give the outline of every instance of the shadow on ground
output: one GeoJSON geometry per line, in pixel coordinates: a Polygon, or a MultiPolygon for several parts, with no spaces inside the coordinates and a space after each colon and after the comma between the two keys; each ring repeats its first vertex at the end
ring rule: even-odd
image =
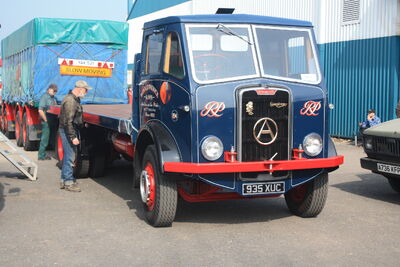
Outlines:
{"type": "Polygon", "coordinates": [[[344,191],[361,196],[392,203],[396,204],[400,204],[400,194],[394,191],[390,186],[387,180],[384,176],[376,174],[370,173],[372,174],[360,174],[356,176],[361,179],[358,181],[354,181],[337,184],[331,185],[344,191]]]}
{"type": "MultiPolygon", "coordinates": [[[[6,195],[15,195],[20,193],[21,189],[17,187],[15,187],[9,188],[7,194],[6,193],[5,194],[6,186],[10,186],[9,185],[8,183],[1,183],[0,181],[0,212],[4,209],[5,205],[5,201],[6,195]]],[[[0,172],[0,177],[4,178],[23,179],[27,179],[23,174],[11,172],[0,172]]]]}
{"type": "MultiPolygon", "coordinates": [[[[175,220],[177,222],[210,223],[237,224],[244,223],[261,222],[275,220],[291,216],[293,215],[288,211],[283,198],[269,198],[265,199],[235,200],[199,203],[189,203],[179,199],[177,214],[175,220]]],[[[132,183],[133,171],[131,162],[121,161],[114,162],[113,166],[109,167],[105,176],[100,178],[93,179],[94,181],[103,186],[126,201],[129,208],[135,211],[136,215],[142,220],[144,220],[144,216],[139,189],[132,189],[132,183]]]]}

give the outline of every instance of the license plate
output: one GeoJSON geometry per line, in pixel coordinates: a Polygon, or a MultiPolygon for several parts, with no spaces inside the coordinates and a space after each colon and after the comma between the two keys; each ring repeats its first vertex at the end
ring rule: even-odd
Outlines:
{"type": "Polygon", "coordinates": [[[385,164],[377,163],[377,167],[378,171],[379,171],[387,173],[400,175],[400,166],[397,166],[385,164]]]}
{"type": "Polygon", "coordinates": [[[242,186],[242,191],[243,195],[266,194],[273,193],[284,193],[285,189],[285,183],[283,182],[267,182],[265,183],[244,183],[242,186]]]}

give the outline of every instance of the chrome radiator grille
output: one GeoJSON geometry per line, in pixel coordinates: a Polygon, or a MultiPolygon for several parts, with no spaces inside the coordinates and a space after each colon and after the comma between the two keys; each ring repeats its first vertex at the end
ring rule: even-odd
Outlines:
{"type": "Polygon", "coordinates": [[[239,123],[241,124],[239,137],[240,149],[240,158],[242,162],[257,161],[263,161],[271,159],[275,154],[274,160],[288,160],[289,154],[288,144],[289,140],[289,134],[288,130],[289,120],[289,110],[290,106],[289,99],[289,92],[282,90],[244,90],[239,95],[240,110],[241,114],[239,123]]]}

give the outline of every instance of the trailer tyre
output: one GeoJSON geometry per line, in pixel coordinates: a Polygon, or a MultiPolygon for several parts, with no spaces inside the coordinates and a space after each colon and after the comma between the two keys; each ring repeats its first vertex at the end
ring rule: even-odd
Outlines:
{"type": "Polygon", "coordinates": [[[400,180],[389,176],[386,176],[390,185],[394,191],[395,191],[399,193],[400,193],[400,180]]]}
{"type": "Polygon", "coordinates": [[[17,146],[22,147],[24,145],[22,131],[21,132],[22,127],[22,123],[20,117],[20,113],[21,112],[17,111],[16,116],[15,126],[15,130],[16,142],[17,146]]]}
{"type": "Polygon", "coordinates": [[[101,150],[97,150],[99,151],[94,151],[94,153],[91,153],[90,158],[89,176],[93,178],[101,177],[104,176],[105,171],[106,167],[106,155],[105,151],[101,150]]]}
{"type": "Polygon", "coordinates": [[[76,158],[73,170],[74,172],[74,177],[77,178],[87,178],[89,175],[90,162],[89,159],[84,159],[78,154],[76,158]]]}
{"type": "Polygon", "coordinates": [[[145,216],[149,224],[155,227],[166,227],[171,226],[176,214],[177,204],[177,187],[176,182],[172,177],[162,174],[157,166],[159,166],[155,146],[151,145],[146,148],[142,163],[142,169],[140,177],[140,193],[144,208],[145,216]]]}
{"type": "Polygon", "coordinates": [[[285,199],[288,207],[291,212],[296,215],[305,218],[311,217],[315,217],[321,212],[325,205],[327,197],[328,189],[328,175],[329,174],[325,173],[320,175],[314,179],[306,183],[296,187],[292,189],[285,194],[285,199]]]}
{"type": "Polygon", "coordinates": [[[23,116],[22,127],[22,133],[23,137],[24,149],[26,151],[34,151],[38,149],[39,145],[39,141],[31,141],[29,138],[29,131],[28,127],[29,127],[27,120],[27,116],[25,112],[23,116]]]}
{"type": "Polygon", "coordinates": [[[4,109],[3,118],[3,125],[4,129],[3,130],[4,134],[8,139],[12,139],[15,138],[15,132],[9,131],[8,126],[7,113],[6,109],[4,109]]]}

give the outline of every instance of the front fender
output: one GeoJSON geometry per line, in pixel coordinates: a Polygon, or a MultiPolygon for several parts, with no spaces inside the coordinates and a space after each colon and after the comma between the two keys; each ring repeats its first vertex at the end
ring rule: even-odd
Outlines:
{"type": "Polygon", "coordinates": [[[160,165],[159,168],[164,174],[164,162],[182,162],[182,157],[176,142],[170,132],[165,125],[158,121],[150,121],[141,129],[138,135],[136,142],[136,149],[137,153],[136,156],[139,156],[140,162],[143,156],[146,147],[151,144],[155,145],[156,149],[159,159],[158,161],[160,165]]]}

